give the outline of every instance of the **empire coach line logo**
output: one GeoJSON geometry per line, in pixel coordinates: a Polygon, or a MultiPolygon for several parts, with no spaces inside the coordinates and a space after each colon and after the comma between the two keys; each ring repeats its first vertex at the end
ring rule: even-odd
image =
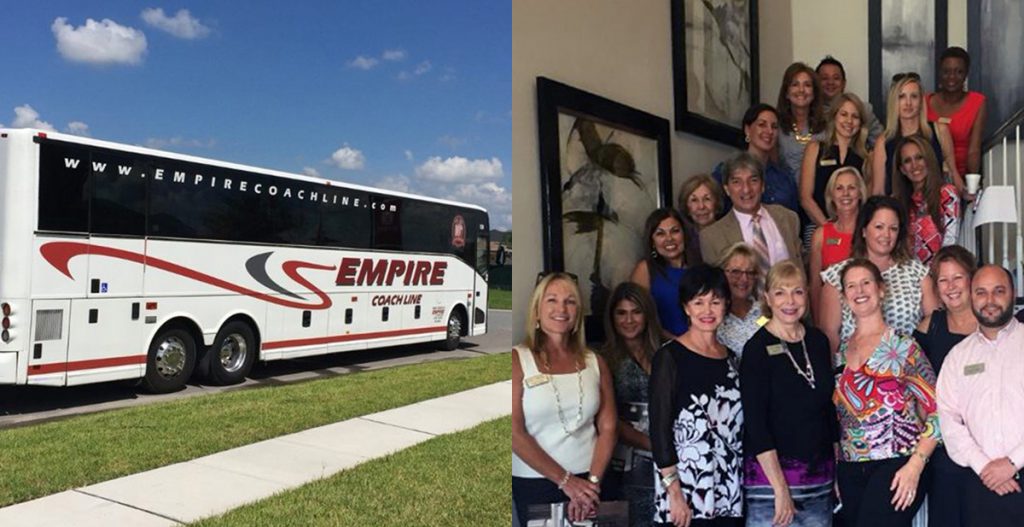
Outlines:
{"type": "MultiPolygon", "coordinates": [[[[152,175],[153,181],[169,181],[176,184],[258,194],[264,194],[298,200],[392,212],[398,212],[398,205],[394,203],[384,203],[327,191],[318,191],[304,188],[294,189],[289,186],[259,182],[253,183],[247,180],[224,177],[160,168],[155,168],[152,175]]],[[[91,161],[92,173],[105,174],[109,167],[112,171],[114,166],[103,162],[91,161]]],[[[118,176],[131,176],[136,167],[117,164],[116,171],[118,176]]],[[[76,169],[82,164],[80,158],[63,157],[65,168],[76,169]]],[[[312,183],[308,184],[331,188],[328,183],[312,183]]],[[[144,172],[138,171],[137,176],[144,179],[149,176],[144,172]]],[[[276,178],[283,182],[288,180],[281,178],[276,178]]]]}
{"type": "MultiPolygon", "coordinates": [[[[339,270],[336,281],[338,286],[392,285],[418,286],[443,285],[447,262],[343,257],[339,266],[327,265],[291,260],[281,262],[281,269],[286,276],[317,297],[316,301],[308,301],[302,296],[274,282],[266,271],[266,264],[273,252],[262,253],[249,258],[245,265],[250,276],[259,283],[275,292],[295,299],[282,298],[258,291],[155,257],[121,249],[78,242],[50,242],[40,246],[40,253],[51,266],[73,280],[69,265],[71,258],[82,255],[104,256],[138,263],[230,291],[282,306],[303,309],[329,309],[333,304],[329,296],[299,273],[303,269],[326,271],[339,270]]],[[[375,298],[375,305],[419,304],[421,295],[387,295],[375,298]]]]}

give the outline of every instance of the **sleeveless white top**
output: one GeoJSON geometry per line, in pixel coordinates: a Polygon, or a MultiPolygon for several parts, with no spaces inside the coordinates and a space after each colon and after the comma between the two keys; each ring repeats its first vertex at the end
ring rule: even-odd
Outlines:
{"type": "MultiPolygon", "coordinates": [[[[530,379],[540,374],[532,352],[523,346],[516,346],[516,350],[524,376],[522,403],[526,429],[534,438],[543,450],[565,469],[575,474],[589,471],[596,440],[595,418],[600,405],[600,376],[598,359],[592,351],[587,350],[585,356],[585,368],[581,371],[583,399],[581,420],[577,422],[580,404],[580,385],[576,372],[550,375],[550,381],[530,387],[530,379]],[[565,426],[559,416],[555,393],[557,387],[565,426]],[[568,436],[565,428],[572,432],[568,436]]],[[[539,478],[544,477],[513,453],[512,466],[512,477],[539,478]]]]}

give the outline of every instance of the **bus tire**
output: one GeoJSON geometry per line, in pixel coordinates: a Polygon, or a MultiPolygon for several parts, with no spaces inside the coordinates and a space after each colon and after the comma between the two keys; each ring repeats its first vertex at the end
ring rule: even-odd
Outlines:
{"type": "Polygon", "coordinates": [[[154,393],[170,393],[181,389],[190,378],[196,365],[196,344],[193,335],[182,327],[170,327],[161,330],[154,338],[148,351],[145,376],[142,384],[147,391],[154,393]]]}
{"type": "Polygon", "coordinates": [[[460,342],[464,321],[458,309],[453,309],[448,319],[446,326],[446,337],[442,342],[442,349],[446,351],[451,351],[456,350],[460,342]]]}
{"type": "Polygon", "coordinates": [[[250,326],[243,322],[237,320],[229,322],[222,327],[216,336],[212,345],[203,358],[204,363],[202,368],[207,379],[213,384],[224,385],[236,384],[244,381],[250,372],[255,360],[257,352],[255,336],[250,326]]]}

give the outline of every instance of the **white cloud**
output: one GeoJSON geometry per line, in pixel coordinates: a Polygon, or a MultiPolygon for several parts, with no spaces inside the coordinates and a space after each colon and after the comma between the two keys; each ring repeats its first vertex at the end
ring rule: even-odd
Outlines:
{"type": "Polygon", "coordinates": [[[68,24],[65,17],[55,18],[51,28],[56,39],[59,52],[66,60],[96,64],[126,64],[135,65],[140,64],[147,48],[146,36],[140,31],[130,27],[120,25],[108,18],[98,22],[92,19],[87,19],[85,25],[76,28],[68,24]]]}
{"type": "Polygon", "coordinates": [[[418,76],[424,74],[432,70],[432,65],[429,60],[425,60],[417,65],[413,73],[418,76]]]}
{"type": "Polygon", "coordinates": [[[396,49],[392,50],[385,50],[382,54],[382,59],[389,61],[398,61],[403,60],[406,56],[406,52],[401,49],[396,49]]]}
{"type": "Polygon", "coordinates": [[[454,190],[447,195],[447,199],[479,205],[487,209],[490,216],[493,228],[511,228],[512,206],[512,197],[508,189],[493,182],[485,182],[478,184],[460,184],[455,186],[454,190]]]}
{"type": "Polygon", "coordinates": [[[169,147],[200,148],[213,148],[216,144],[216,140],[212,139],[204,140],[194,139],[190,139],[178,136],[167,138],[147,138],[145,142],[145,146],[156,149],[161,149],[169,147]]]}
{"type": "Polygon", "coordinates": [[[442,82],[448,82],[452,81],[456,78],[454,68],[446,67],[443,74],[438,78],[442,82]]]}
{"type": "Polygon", "coordinates": [[[66,128],[66,132],[70,134],[88,137],[90,135],[89,131],[89,127],[86,123],[79,121],[73,121],[69,122],[66,128]]]}
{"type": "Polygon", "coordinates": [[[42,121],[38,112],[29,105],[25,104],[14,108],[15,118],[11,125],[12,128],[33,128],[51,131],[58,131],[48,122],[42,121]]]}
{"type": "Polygon", "coordinates": [[[143,10],[140,16],[146,23],[179,38],[192,40],[203,38],[209,35],[210,29],[202,24],[198,19],[192,17],[188,9],[180,9],[173,18],[166,16],[162,8],[148,8],[143,10]]]}
{"type": "Polygon", "coordinates": [[[359,170],[363,168],[365,163],[365,159],[363,153],[359,150],[352,148],[346,143],[332,154],[330,163],[343,169],[350,170],[359,170]]]}
{"type": "Polygon", "coordinates": [[[377,65],[379,61],[376,58],[363,56],[360,55],[348,63],[350,67],[363,70],[367,70],[371,69],[377,65]]]}
{"type": "Polygon", "coordinates": [[[501,161],[497,158],[472,160],[456,156],[443,160],[435,155],[415,169],[418,178],[426,180],[443,183],[474,183],[501,178],[503,174],[501,161]]]}
{"type": "Polygon", "coordinates": [[[384,189],[402,192],[413,192],[410,178],[400,174],[395,176],[388,176],[374,181],[373,186],[384,189]]]}
{"type": "Polygon", "coordinates": [[[407,80],[407,79],[411,78],[411,74],[409,72],[402,70],[396,77],[400,80],[407,80]]]}
{"type": "Polygon", "coordinates": [[[411,150],[406,149],[404,152],[405,157],[408,161],[412,161],[414,157],[413,158],[413,154],[411,150]]]}
{"type": "Polygon", "coordinates": [[[302,173],[308,176],[315,177],[322,177],[318,170],[312,167],[307,166],[302,168],[302,173]]]}

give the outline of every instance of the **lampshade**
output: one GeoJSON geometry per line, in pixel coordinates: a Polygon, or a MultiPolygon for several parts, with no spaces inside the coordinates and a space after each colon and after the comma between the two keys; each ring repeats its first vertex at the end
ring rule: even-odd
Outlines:
{"type": "Polygon", "coordinates": [[[1014,186],[991,186],[984,189],[979,198],[979,202],[975,211],[973,227],[977,227],[989,223],[1011,223],[1016,224],[1018,220],[1016,192],[1014,186]]]}

